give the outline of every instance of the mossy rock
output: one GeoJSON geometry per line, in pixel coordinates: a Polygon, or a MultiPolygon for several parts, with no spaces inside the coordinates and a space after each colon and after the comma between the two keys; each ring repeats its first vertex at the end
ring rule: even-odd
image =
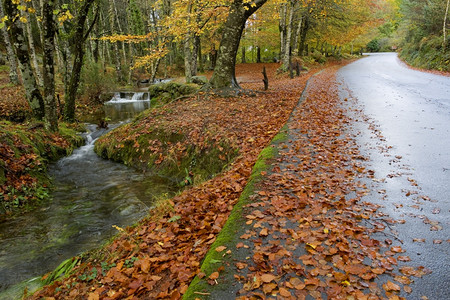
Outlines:
{"type": "Polygon", "coordinates": [[[193,94],[198,90],[197,86],[190,84],[182,84],[174,82],[170,82],[168,83],[163,83],[159,84],[151,85],[148,90],[152,99],[152,103],[154,100],[160,104],[164,104],[182,96],[193,94]]]}
{"type": "Polygon", "coordinates": [[[171,131],[161,127],[143,130],[140,126],[138,120],[135,123],[127,125],[117,129],[102,137],[96,142],[94,150],[101,157],[125,164],[147,172],[153,174],[171,178],[182,185],[189,184],[195,184],[211,178],[222,171],[238,154],[238,150],[234,148],[225,141],[214,141],[207,138],[201,147],[194,144],[187,140],[187,136],[180,131],[171,131]]]}

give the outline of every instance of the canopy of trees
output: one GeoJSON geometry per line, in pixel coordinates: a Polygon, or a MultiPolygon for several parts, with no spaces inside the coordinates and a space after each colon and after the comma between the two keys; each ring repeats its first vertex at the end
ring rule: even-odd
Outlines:
{"type": "Polygon", "coordinates": [[[11,69],[11,82],[18,82],[17,69],[26,91],[27,97],[36,118],[45,120],[48,128],[57,129],[57,103],[55,96],[55,77],[60,78],[64,86],[64,118],[69,121],[75,120],[76,98],[80,88],[80,77],[87,62],[105,73],[114,72],[117,83],[129,84],[145,75],[152,80],[157,76],[163,77],[182,71],[188,83],[200,71],[207,69],[215,70],[209,86],[216,88],[239,88],[233,74],[236,61],[249,62],[280,61],[282,69],[287,70],[293,56],[323,55],[341,55],[344,51],[352,53],[361,50],[372,39],[381,35],[392,36],[398,27],[402,30],[406,43],[414,51],[426,44],[443,50],[448,49],[447,26],[448,0],[220,0],[216,1],[196,0],[55,0],[51,1],[33,0],[3,0],[0,12],[2,19],[3,42],[11,69]]]}

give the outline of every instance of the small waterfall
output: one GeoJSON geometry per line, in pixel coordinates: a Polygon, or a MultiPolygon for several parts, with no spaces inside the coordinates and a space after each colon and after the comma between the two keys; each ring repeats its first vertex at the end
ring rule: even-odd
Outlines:
{"type": "Polygon", "coordinates": [[[149,102],[150,100],[150,93],[148,92],[116,92],[111,100],[105,103],[106,104],[126,103],[139,102],[144,101],[149,102]]]}

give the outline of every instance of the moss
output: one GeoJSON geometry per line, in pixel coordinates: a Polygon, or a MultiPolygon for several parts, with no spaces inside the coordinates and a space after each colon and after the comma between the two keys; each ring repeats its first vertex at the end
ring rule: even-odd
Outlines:
{"type": "Polygon", "coordinates": [[[151,96],[152,102],[152,106],[161,105],[165,104],[181,96],[189,95],[195,93],[198,89],[197,85],[187,84],[182,84],[174,82],[165,83],[152,85],[151,85],[148,90],[151,96]]]}
{"type": "Polygon", "coordinates": [[[65,124],[60,125],[60,132],[56,134],[45,130],[42,122],[37,122],[26,124],[14,124],[3,120],[0,124],[0,166],[2,171],[0,173],[0,193],[1,197],[0,206],[0,214],[23,208],[31,207],[48,197],[48,187],[52,184],[46,173],[49,163],[71,153],[77,147],[83,145],[84,139],[78,135],[75,129],[70,127],[65,124]]]}
{"type": "MultiPolygon", "coordinates": [[[[262,177],[261,172],[265,171],[269,171],[269,167],[268,162],[275,157],[279,153],[275,145],[287,139],[287,127],[285,126],[276,137],[275,136],[270,145],[263,150],[259,155],[258,159],[253,167],[251,175],[247,184],[240,196],[239,200],[234,207],[226,223],[214,242],[211,247],[202,263],[201,270],[207,277],[223,265],[232,263],[232,256],[223,256],[223,254],[214,250],[220,246],[225,246],[229,249],[234,249],[235,242],[246,221],[243,213],[246,206],[251,202],[250,197],[255,191],[257,184],[261,181],[262,177]]],[[[196,276],[191,283],[186,293],[184,294],[183,299],[194,299],[199,298],[199,294],[195,294],[195,292],[207,292],[213,288],[207,281],[196,276]]],[[[232,276],[231,274],[221,274],[221,277],[232,276]]]]}
{"type": "Polygon", "coordinates": [[[101,138],[96,142],[94,150],[99,155],[104,158],[119,162],[153,174],[172,178],[182,184],[195,184],[211,178],[222,171],[224,167],[238,155],[238,151],[225,141],[218,142],[207,139],[202,148],[188,142],[186,136],[180,132],[175,132],[159,128],[152,128],[145,131],[139,125],[131,124],[110,133],[101,138]],[[121,138],[127,134],[133,138],[122,140],[121,138]]]}

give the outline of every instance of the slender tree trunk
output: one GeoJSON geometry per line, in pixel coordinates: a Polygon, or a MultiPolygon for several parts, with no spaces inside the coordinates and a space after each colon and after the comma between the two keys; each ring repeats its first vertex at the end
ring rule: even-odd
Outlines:
{"type": "Polygon", "coordinates": [[[304,55],[306,44],[305,46],[306,42],[307,33],[309,29],[309,16],[308,11],[305,17],[304,15],[304,23],[301,30],[299,50],[299,55],[302,56],[304,55]]]}
{"type": "Polygon", "coordinates": [[[245,46],[242,46],[241,49],[241,63],[245,64],[246,62],[246,50],[245,46]]]}
{"type": "Polygon", "coordinates": [[[196,76],[198,71],[198,49],[200,46],[200,36],[199,36],[196,34],[195,33],[193,40],[192,57],[191,74],[192,76],[196,76]]]}
{"type": "MultiPolygon", "coordinates": [[[[13,47],[10,40],[6,27],[5,26],[1,29],[4,40],[7,52],[8,61],[10,68],[9,74],[10,80],[11,83],[15,85],[19,84],[18,68],[18,64],[16,58],[13,47]]],[[[5,16],[5,14],[3,10],[3,4],[0,4],[0,18],[6,17],[5,16]]]]}
{"type": "Polygon", "coordinates": [[[54,131],[58,131],[58,123],[57,104],[55,96],[55,78],[54,61],[55,43],[56,25],[53,16],[55,0],[48,0],[44,2],[43,11],[43,33],[44,37],[43,41],[43,50],[44,54],[43,58],[44,90],[45,116],[45,122],[47,129],[54,131]]]}
{"type": "Polygon", "coordinates": [[[293,55],[296,56],[300,53],[298,53],[299,46],[298,48],[299,39],[302,27],[303,19],[303,17],[300,17],[296,30],[294,37],[293,48],[294,48],[293,55]]]}
{"type": "Polygon", "coordinates": [[[201,72],[204,72],[204,58],[202,53],[201,44],[201,40],[199,36],[198,37],[198,64],[199,68],[197,69],[201,72]]]}
{"type": "Polygon", "coordinates": [[[450,0],[447,0],[446,8],[445,13],[443,25],[443,52],[445,52],[446,48],[446,30],[447,18],[450,4],[450,0]]]}
{"type": "Polygon", "coordinates": [[[261,47],[257,46],[256,47],[256,53],[257,51],[256,59],[256,63],[260,63],[262,62],[261,59],[261,47]]]}
{"type": "MultiPolygon", "coordinates": [[[[117,42],[113,43],[112,42],[113,51],[112,58],[116,69],[117,79],[119,82],[123,82],[122,73],[122,68],[120,58],[120,54],[118,44],[117,42]]],[[[112,34],[116,34],[117,33],[115,29],[115,16],[114,5],[115,4],[108,0],[109,4],[109,13],[110,27],[112,34]]]]}
{"type": "Polygon", "coordinates": [[[192,4],[190,1],[187,5],[187,31],[185,34],[183,46],[184,53],[184,57],[185,73],[186,83],[191,83],[192,81],[192,68],[191,70],[192,64],[192,52],[191,48],[192,34],[190,27],[191,27],[191,22],[192,4]]]}
{"type": "Polygon", "coordinates": [[[76,22],[76,29],[74,37],[71,42],[73,49],[74,60],[72,73],[70,79],[68,91],[65,97],[64,117],[67,121],[72,122],[75,120],[75,101],[79,84],[85,51],[85,42],[89,35],[90,29],[91,31],[96,21],[97,21],[98,11],[88,31],[85,30],[87,16],[92,5],[97,0],[85,0],[78,14],[78,18],[76,22]]]}
{"type": "Polygon", "coordinates": [[[285,41],[284,54],[282,58],[283,65],[283,69],[287,70],[288,69],[289,69],[291,58],[291,40],[293,21],[294,9],[295,1],[291,0],[289,4],[289,14],[288,21],[286,27],[286,37],[285,41]]]}
{"type": "Polygon", "coordinates": [[[280,12],[280,22],[279,26],[280,36],[280,59],[282,60],[284,57],[286,50],[286,36],[287,30],[286,26],[287,20],[286,21],[287,15],[287,3],[285,3],[281,5],[280,12]]]}
{"type": "Polygon", "coordinates": [[[240,41],[247,19],[268,0],[257,0],[244,4],[242,0],[234,0],[230,7],[228,16],[224,28],[216,64],[213,75],[210,81],[210,85],[215,88],[240,88],[235,76],[236,55],[238,50],[240,41]]]}
{"type": "Polygon", "coordinates": [[[9,32],[11,41],[14,46],[17,58],[20,63],[20,67],[27,100],[32,110],[34,117],[40,120],[44,119],[44,102],[35,78],[33,72],[28,51],[28,47],[23,30],[19,23],[19,18],[14,18],[20,14],[15,4],[8,0],[3,1],[6,16],[8,16],[7,26],[10,28],[9,32]]]}
{"type": "Polygon", "coordinates": [[[43,79],[38,62],[37,57],[34,40],[32,32],[31,22],[30,15],[27,9],[26,9],[22,11],[23,16],[27,19],[25,26],[27,34],[30,55],[32,64],[38,84],[42,87],[44,83],[43,84],[43,79]]]}

